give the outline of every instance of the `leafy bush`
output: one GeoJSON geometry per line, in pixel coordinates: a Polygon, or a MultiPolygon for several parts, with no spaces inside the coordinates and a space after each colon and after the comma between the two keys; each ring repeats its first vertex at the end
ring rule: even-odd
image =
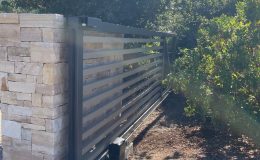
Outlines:
{"type": "Polygon", "coordinates": [[[197,45],[195,49],[183,49],[181,52],[182,56],[174,62],[173,69],[174,71],[165,82],[171,83],[175,92],[184,94],[188,100],[188,105],[185,111],[190,115],[196,112],[206,116],[210,116],[216,125],[224,124],[231,128],[235,133],[246,134],[260,143],[260,53],[260,0],[248,0],[243,2],[238,2],[236,6],[237,10],[235,16],[231,16],[223,15],[217,18],[209,19],[204,19],[198,32],[197,45]]]}

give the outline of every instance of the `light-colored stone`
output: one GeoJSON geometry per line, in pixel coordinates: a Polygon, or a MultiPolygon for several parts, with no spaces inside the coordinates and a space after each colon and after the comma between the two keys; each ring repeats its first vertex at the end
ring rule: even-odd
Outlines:
{"type": "Polygon", "coordinates": [[[17,96],[17,100],[27,101],[31,101],[32,99],[32,95],[30,94],[22,93],[18,93],[16,94],[17,96]]]}
{"type": "Polygon", "coordinates": [[[33,107],[32,102],[33,101],[23,101],[24,103],[23,102],[24,106],[33,107]]]}
{"type": "Polygon", "coordinates": [[[10,74],[8,75],[8,79],[9,81],[18,82],[26,82],[27,75],[26,77],[26,75],[18,74],[10,74]]]}
{"type": "MultiPolygon", "coordinates": [[[[0,27],[0,39],[7,41],[14,42],[19,42],[20,40],[20,29],[18,25],[8,24],[1,24],[0,27]]],[[[2,42],[1,43],[3,46],[2,42]]],[[[6,44],[5,42],[4,44],[6,44]]]]}
{"type": "Polygon", "coordinates": [[[3,114],[7,114],[8,110],[8,104],[6,104],[0,103],[0,109],[3,114]]]}
{"type": "Polygon", "coordinates": [[[26,82],[36,83],[37,81],[37,76],[31,75],[27,75],[27,79],[26,82]]]}
{"type": "Polygon", "coordinates": [[[57,147],[59,146],[63,146],[67,139],[63,131],[59,133],[51,133],[40,131],[33,131],[32,134],[32,151],[34,152],[38,152],[43,153],[49,155],[58,155],[62,152],[64,147],[57,147]]]}
{"type": "Polygon", "coordinates": [[[39,107],[32,107],[33,113],[33,117],[42,118],[54,119],[62,115],[66,112],[68,107],[65,105],[63,106],[61,106],[53,108],[39,107]]]}
{"type": "Polygon", "coordinates": [[[39,28],[21,28],[21,41],[26,42],[41,42],[42,40],[42,30],[39,28]]]}
{"type": "Polygon", "coordinates": [[[1,98],[1,103],[10,104],[17,105],[18,104],[16,96],[16,93],[7,91],[2,91],[1,98]]]}
{"type": "Polygon", "coordinates": [[[3,159],[6,160],[43,160],[45,159],[40,159],[40,158],[34,155],[33,156],[31,151],[21,151],[12,149],[6,150],[8,149],[4,149],[3,154],[3,159]]]}
{"type": "Polygon", "coordinates": [[[56,63],[61,62],[65,60],[65,48],[63,44],[57,43],[46,43],[38,42],[34,42],[32,43],[31,44],[31,60],[32,62],[47,63],[56,63]]]}
{"type": "Polygon", "coordinates": [[[32,140],[32,131],[29,129],[22,129],[21,136],[22,140],[32,141],[30,140],[32,140]]]}
{"type": "Polygon", "coordinates": [[[8,56],[8,61],[17,62],[30,62],[31,60],[31,58],[30,57],[26,57],[14,56],[8,56]]]}
{"type": "Polygon", "coordinates": [[[13,147],[11,147],[15,150],[20,151],[30,151],[32,148],[31,142],[26,140],[21,140],[23,139],[19,140],[13,139],[13,147]]]}
{"type": "Polygon", "coordinates": [[[67,65],[64,63],[59,63],[57,64],[45,64],[43,68],[43,83],[46,84],[51,85],[59,83],[63,83],[65,81],[68,74],[67,73],[67,65]]]}
{"type": "Polygon", "coordinates": [[[7,50],[8,56],[16,56],[25,57],[29,57],[30,55],[29,48],[25,47],[18,47],[10,46],[12,47],[8,47],[7,50]]]}
{"type": "Polygon", "coordinates": [[[65,20],[64,16],[56,14],[20,14],[20,26],[23,27],[33,27],[50,28],[64,28],[65,26],[65,20]]]}
{"type": "Polygon", "coordinates": [[[43,68],[43,64],[39,63],[32,63],[20,62],[16,62],[15,65],[15,72],[18,73],[32,75],[41,75],[42,73],[43,68]]]}
{"type": "Polygon", "coordinates": [[[31,123],[36,125],[45,126],[45,119],[35,117],[31,117],[31,123]]]}
{"type": "Polygon", "coordinates": [[[33,93],[35,92],[36,84],[32,83],[24,82],[8,82],[9,86],[9,90],[11,91],[25,93],[33,93]]]}
{"type": "Polygon", "coordinates": [[[19,115],[24,116],[31,116],[32,114],[32,108],[30,107],[26,107],[11,105],[9,105],[8,108],[8,113],[11,114],[19,115]]]}
{"type": "Polygon", "coordinates": [[[36,152],[32,151],[32,155],[36,158],[33,160],[45,160],[44,155],[43,153],[36,152]]]}
{"type": "Polygon", "coordinates": [[[46,130],[45,126],[42,126],[33,124],[23,123],[22,126],[22,128],[27,129],[41,131],[45,131],[46,130]]]}
{"type": "Polygon", "coordinates": [[[37,76],[36,79],[37,84],[42,84],[43,82],[43,76],[41,75],[42,76],[37,76]]]}
{"type": "Polygon", "coordinates": [[[68,119],[66,115],[68,109],[66,97],[62,96],[67,94],[68,84],[68,68],[66,59],[67,53],[65,41],[65,18],[60,15],[47,15],[25,14],[17,15],[18,23],[13,16],[9,21],[5,19],[1,22],[2,14],[0,14],[0,85],[1,89],[0,94],[1,99],[0,104],[3,115],[3,119],[7,121],[9,125],[3,125],[10,131],[5,134],[15,134],[10,137],[4,136],[7,142],[3,144],[4,148],[4,160],[57,160],[66,159],[67,142],[65,142],[68,138],[64,131],[67,127],[68,123],[68,119]],[[40,130],[38,136],[32,135],[40,130]],[[43,72],[43,65],[47,66],[43,72]],[[6,23],[16,23],[14,24],[4,24],[6,23]]]}
{"type": "Polygon", "coordinates": [[[18,74],[9,74],[8,77],[8,81],[17,82],[23,82],[36,83],[37,76],[30,75],[18,74]]]}
{"type": "Polygon", "coordinates": [[[65,85],[66,84],[61,83],[60,84],[50,85],[41,84],[37,84],[36,89],[36,93],[39,93],[45,95],[54,95],[63,93],[67,88],[65,85]]]}
{"type": "Polygon", "coordinates": [[[42,105],[42,94],[32,94],[32,105],[36,107],[41,107],[42,105]]]}
{"type": "Polygon", "coordinates": [[[65,40],[65,30],[63,29],[46,28],[45,28],[42,29],[43,33],[43,41],[46,42],[55,42],[53,43],[57,42],[58,43],[65,42],[66,38],[65,40]]]}
{"type": "Polygon", "coordinates": [[[47,132],[51,132],[53,133],[58,132],[62,130],[66,127],[68,126],[68,117],[66,116],[61,116],[61,117],[51,120],[53,119],[46,119],[46,130],[47,132]]]}
{"type": "Polygon", "coordinates": [[[8,120],[17,122],[22,123],[30,123],[31,121],[30,117],[26,116],[17,115],[13,114],[9,114],[7,115],[8,119],[8,120]]]}
{"type": "Polygon", "coordinates": [[[0,72],[13,73],[14,73],[14,62],[2,61],[0,61],[0,72]]]}
{"type": "Polygon", "coordinates": [[[59,95],[49,96],[43,96],[43,102],[42,106],[45,107],[55,107],[63,105],[67,103],[67,100],[65,95],[63,94],[57,94],[59,95]]]}
{"type": "Polygon", "coordinates": [[[3,120],[2,123],[2,134],[5,136],[17,139],[21,139],[21,124],[13,121],[3,120]]]}
{"type": "Polygon", "coordinates": [[[11,146],[13,143],[13,139],[10,137],[9,137],[2,135],[2,145],[7,146],[11,146]]]}
{"type": "Polygon", "coordinates": [[[0,47],[0,61],[4,61],[7,60],[7,48],[5,47],[0,47]]]}
{"type": "Polygon", "coordinates": [[[0,24],[18,24],[19,22],[18,14],[16,13],[0,13],[0,24]]]}

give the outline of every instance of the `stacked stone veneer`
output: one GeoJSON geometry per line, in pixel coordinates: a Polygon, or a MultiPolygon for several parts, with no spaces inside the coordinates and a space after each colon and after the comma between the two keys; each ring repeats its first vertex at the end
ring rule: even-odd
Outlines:
{"type": "Polygon", "coordinates": [[[67,129],[68,124],[67,105],[68,98],[66,93],[67,89],[67,70],[65,36],[64,32],[65,20],[64,16],[58,15],[14,14],[0,14],[0,104],[2,112],[2,134],[3,156],[4,160],[56,160],[65,159],[67,156],[68,141],[67,137],[68,133],[67,129]]]}

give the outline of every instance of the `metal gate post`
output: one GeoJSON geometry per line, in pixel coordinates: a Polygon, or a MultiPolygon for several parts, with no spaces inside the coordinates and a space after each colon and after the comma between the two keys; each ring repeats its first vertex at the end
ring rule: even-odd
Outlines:
{"type": "Polygon", "coordinates": [[[68,57],[69,61],[69,93],[70,101],[69,105],[70,111],[70,131],[69,140],[70,144],[69,149],[69,159],[77,160],[81,160],[82,142],[81,133],[82,135],[82,111],[83,83],[83,35],[82,24],[80,23],[80,19],[75,17],[71,17],[69,18],[68,19],[68,32],[69,30],[68,37],[69,53],[68,57]]]}
{"type": "Polygon", "coordinates": [[[163,41],[162,45],[163,47],[163,78],[167,78],[166,77],[169,72],[168,71],[169,66],[168,65],[169,58],[168,53],[168,48],[167,39],[166,37],[162,37],[163,41]]]}

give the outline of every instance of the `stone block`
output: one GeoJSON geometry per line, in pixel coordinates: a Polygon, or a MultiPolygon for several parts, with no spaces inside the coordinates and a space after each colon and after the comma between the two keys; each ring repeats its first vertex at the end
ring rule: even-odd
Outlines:
{"type": "Polygon", "coordinates": [[[17,100],[26,101],[31,101],[32,99],[32,94],[20,93],[15,94],[17,95],[17,100]]]}
{"type": "Polygon", "coordinates": [[[13,139],[13,144],[12,149],[16,150],[17,151],[30,151],[32,147],[31,142],[26,140],[21,140],[23,139],[19,140],[13,139]]]}
{"type": "Polygon", "coordinates": [[[6,104],[0,103],[0,109],[2,113],[3,114],[7,114],[8,110],[8,104],[6,104]]]}
{"type": "Polygon", "coordinates": [[[63,105],[67,103],[67,99],[65,95],[63,94],[57,94],[59,95],[49,96],[43,96],[43,102],[42,106],[45,107],[55,107],[63,105]]]}
{"type": "Polygon", "coordinates": [[[17,115],[13,114],[7,114],[8,119],[7,117],[8,120],[17,122],[22,123],[30,123],[31,121],[30,117],[26,116],[17,115]]]}
{"type": "Polygon", "coordinates": [[[49,63],[56,63],[61,62],[65,60],[65,49],[63,44],[57,43],[46,43],[38,42],[34,42],[32,43],[31,44],[31,60],[32,62],[49,63]]]}
{"type": "Polygon", "coordinates": [[[22,74],[10,74],[9,73],[8,78],[9,81],[18,82],[26,82],[27,78],[27,76],[22,74]]]}
{"type": "Polygon", "coordinates": [[[16,122],[7,120],[3,120],[2,123],[2,135],[13,138],[17,139],[21,139],[21,124],[16,122]]]}
{"type": "Polygon", "coordinates": [[[68,126],[68,117],[66,116],[61,116],[61,117],[54,119],[46,119],[46,131],[49,132],[53,133],[58,132],[62,130],[66,127],[68,126]]]}
{"type": "Polygon", "coordinates": [[[36,117],[31,117],[31,123],[36,125],[45,126],[45,119],[36,117]]]}
{"type": "Polygon", "coordinates": [[[36,84],[32,83],[24,82],[13,82],[9,81],[8,83],[9,87],[9,90],[14,92],[29,93],[34,93],[36,88],[36,84]]]}
{"type": "Polygon", "coordinates": [[[14,73],[14,67],[15,69],[14,65],[14,62],[2,61],[0,61],[0,72],[13,73],[14,73]]]}
{"type": "Polygon", "coordinates": [[[26,107],[11,105],[9,105],[8,108],[8,114],[13,114],[23,116],[31,116],[32,114],[32,108],[30,107],[26,107]]]}
{"type": "Polygon", "coordinates": [[[33,156],[31,151],[20,151],[12,149],[4,149],[3,154],[3,159],[6,160],[43,160],[45,159],[40,159],[40,158],[34,155],[33,156]]]}
{"type": "Polygon", "coordinates": [[[37,152],[53,155],[55,154],[54,152],[55,138],[55,134],[41,131],[33,131],[32,134],[32,151],[37,152]]]}
{"type": "Polygon", "coordinates": [[[8,114],[13,114],[23,116],[32,116],[32,108],[30,107],[26,107],[11,105],[9,105],[8,108],[8,114]]]}
{"type": "Polygon", "coordinates": [[[1,45],[3,45],[7,44],[8,40],[10,42],[20,42],[20,27],[18,25],[8,24],[1,24],[0,27],[0,39],[7,41],[4,43],[3,44],[1,40],[1,45]]]}
{"type": "Polygon", "coordinates": [[[66,132],[62,131],[58,133],[51,133],[40,131],[32,131],[32,151],[34,152],[38,152],[53,156],[56,155],[60,155],[64,149],[64,145],[67,139],[66,134],[66,132]]]}
{"type": "Polygon", "coordinates": [[[50,85],[64,82],[67,79],[65,79],[68,74],[67,73],[67,65],[64,63],[59,63],[57,64],[45,64],[43,68],[43,83],[46,84],[50,85]]]}
{"type": "Polygon", "coordinates": [[[16,93],[7,91],[2,91],[1,98],[1,103],[10,104],[17,105],[18,103],[16,96],[16,93]]]}
{"type": "Polygon", "coordinates": [[[8,61],[17,62],[30,62],[31,60],[31,58],[30,57],[26,57],[14,56],[8,56],[8,61]]]}
{"type": "Polygon", "coordinates": [[[24,140],[31,141],[32,139],[32,131],[30,129],[26,129],[22,128],[21,136],[22,140],[24,140]]]}
{"type": "Polygon", "coordinates": [[[15,65],[15,72],[18,73],[30,75],[41,75],[43,70],[43,64],[39,63],[32,63],[20,62],[16,62],[15,65]]]}
{"type": "Polygon", "coordinates": [[[11,137],[3,136],[2,137],[2,145],[7,146],[12,146],[13,144],[13,139],[11,137]]]}
{"type": "Polygon", "coordinates": [[[36,83],[37,81],[37,76],[31,75],[27,75],[26,83],[27,82],[36,83]]]}
{"type": "Polygon", "coordinates": [[[66,41],[65,37],[65,33],[66,33],[64,29],[47,28],[44,28],[42,29],[43,33],[43,40],[44,42],[61,43],[66,41]]]}
{"type": "Polygon", "coordinates": [[[43,82],[43,76],[41,75],[42,76],[37,76],[36,79],[37,84],[42,84],[43,82]]]}
{"type": "Polygon", "coordinates": [[[6,61],[7,59],[7,48],[5,47],[0,47],[0,61],[6,61]]]}
{"type": "Polygon", "coordinates": [[[33,27],[50,28],[64,28],[65,26],[65,19],[63,15],[53,14],[20,14],[20,26],[23,27],[33,27]]]}
{"type": "Polygon", "coordinates": [[[24,103],[23,102],[24,106],[31,107],[32,107],[32,101],[23,101],[24,103]]]}
{"type": "Polygon", "coordinates": [[[32,107],[33,114],[32,117],[43,118],[55,119],[56,118],[62,115],[64,115],[64,114],[67,110],[67,106],[61,106],[53,108],[39,107],[32,107]]]}
{"type": "Polygon", "coordinates": [[[42,94],[32,94],[32,105],[36,107],[41,107],[42,105],[42,94]]]}
{"type": "Polygon", "coordinates": [[[7,48],[8,57],[9,56],[16,56],[25,57],[29,57],[30,55],[29,48],[25,47],[19,47],[11,46],[7,48]]]}
{"type": "Polygon", "coordinates": [[[42,126],[33,124],[23,123],[22,126],[22,128],[27,129],[39,131],[45,131],[46,130],[45,126],[42,126]]]}
{"type": "Polygon", "coordinates": [[[37,84],[36,87],[36,93],[39,93],[45,95],[54,95],[63,93],[67,88],[65,85],[66,84],[61,83],[59,84],[51,85],[41,84],[37,84]]]}
{"type": "Polygon", "coordinates": [[[19,18],[17,13],[0,13],[0,24],[18,24],[19,22],[19,18]]]}
{"type": "Polygon", "coordinates": [[[45,160],[44,155],[43,153],[35,152],[32,151],[32,155],[35,157],[34,160],[45,160]]]}
{"type": "Polygon", "coordinates": [[[21,28],[21,41],[26,42],[41,42],[42,40],[42,30],[39,28],[21,28]]]}

